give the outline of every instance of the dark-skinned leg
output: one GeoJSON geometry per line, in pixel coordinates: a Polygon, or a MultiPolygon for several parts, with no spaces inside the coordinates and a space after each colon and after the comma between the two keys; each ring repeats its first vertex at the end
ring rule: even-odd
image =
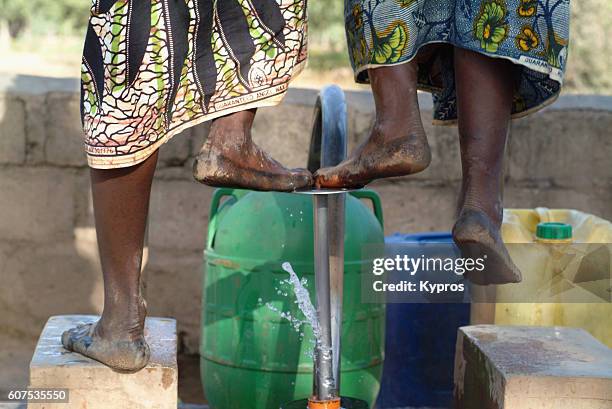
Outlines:
{"type": "Polygon", "coordinates": [[[483,252],[487,254],[486,269],[481,273],[472,273],[468,278],[476,284],[501,284],[521,281],[521,273],[512,261],[502,241],[500,231],[502,219],[503,160],[510,119],[515,76],[513,63],[500,59],[495,59],[467,50],[455,48],[455,66],[458,106],[458,114],[463,180],[458,205],[458,218],[453,229],[453,237],[465,256],[480,256],[483,252]]]}
{"type": "Polygon", "coordinates": [[[149,348],[143,336],[144,323],[146,314],[146,305],[141,292],[141,272],[144,240],[152,180],[158,156],[157,152],[140,164],[127,168],[109,170],[91,169],[91,178],[96,229],[104,281],[104,309],[101,319],[95,324],[86,324],[65,332],[62,337],[62,343],[66,349],[77,352],[101,362],[118,371],[132,372],[143,368],[149,360],[149,348]]]}
{"type": "Polygon", "coordinates": [[[195,179],[204,184],[217,187],[230,187],[266,191],[291,191],[312,186],[312,176],[307,169],[297,169],[289,170],[272,158],[252,141],[251,130],[256,110],[252,109],[231,114],[213,120],[208,137],[195,161],[193,170],[195,179]]]}
{"type": "Polygon", "coordinates": [[[319,187],[335,188],[342,187],[362,187],[374,179],[406,175],[422,171],[430,164],[431,156],[425,133],[421,121],[417,96],[417,65],[415,61],[394,66],[376,68],[368,70],[376,108],[376,119],[369,138],[354,151],[348,158],[336,167],[321,169],[315,173],[315,184],[319,187]]]}

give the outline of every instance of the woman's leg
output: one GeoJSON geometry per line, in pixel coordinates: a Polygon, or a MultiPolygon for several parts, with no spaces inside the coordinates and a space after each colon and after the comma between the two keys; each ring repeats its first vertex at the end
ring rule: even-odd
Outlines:
{"type": "Polygon", "coordinates": [[[458,205],[458,219],[453,229],[454,239],[462,250],[471,255],[487,253],[486,269],[483,274],[475,274],[468,278],[478,284],[500,284],[521,281],[521,274],[510,258],[501,238],[500,229],[502,218],[503,159],[510,118],[514,87],[514,65],[506,60],[489,58],[481,54],[455,47],[455,64],[460,142],[463,179],[458,205]]]}
{"type": "Polygon", "coordinates": [[[349,158],[337,166],[319,170],[315,175],[315,182],[318,187],[360,187],[375,179],[387,177],[400,176],[420,172],[430,164],[431,156],[425,133],[421,121],[417,96],[417,64],[414,60],[408,63],[372,69],[368,71],[376,107],[376,120],[369,138],[351,154],[349,158]]]}
{"type": "Polygon", "coordinates": [[[143,334],[144,322],[146,314],[146,305],[141,292],[141,273],[144,239],[149,206],[150,191],[158,155],[156,151],[150,158],[135,166],[126,168],[109,170],[91,169],[91,179],[96,230],[104,281],[104,308],[102,316],[98,323],[81,326],[65,332],[62,337],[62,342],[65,348],[82,354],[97,360],[116,370],[127,371],[135,371],[145,366],[149,358],[149,348],[145,341],[143,334]]]}
{"type": "Polygon", "coordinates": [[[194,166],[194,177],[202,183],[217,187],[225,186],[239,188],[267,191],[291,191],[312,186],[312,176],[307,169],[297,169],[289,170],[272,158],[252,141],[251,131],[256,109],[237,112],[221,117],[213,121],[207,140],[196,159],[194,166]]]}

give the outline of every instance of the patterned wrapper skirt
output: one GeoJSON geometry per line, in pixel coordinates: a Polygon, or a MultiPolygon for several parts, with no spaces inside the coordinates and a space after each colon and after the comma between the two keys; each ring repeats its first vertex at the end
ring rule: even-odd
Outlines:
{"type": "Polygon", "coordinates": [[[82,62],[81,110],[88,161],[91,167],[104,169],[130,166],[143,161],[175,134],[188,127],[229,113],[278,103],[286,91],[290,80],[303,68],[306,58],[306,0],[93,0],[82,62]]]}
{"type": "MultiPolygon", "coordinates": [[[[513,104],[513,117],[524,116],[553,102],[560,92],[566,63],[569,34],[569,16],[570,0],[345,0],[345,19],[350,58],[357,82],[368,83],[367,69],[404,63],[412,60],[423,46],[437,43],[448,44],[481,53],[490,57],[507,59],[521,67],[513,104]]],[[[451,122],[457,119],[457,111],[452,47],[438,47],[426,63],[419,57],[419,88],[432,92],[434,101],[434,122],[451,122]]]]}

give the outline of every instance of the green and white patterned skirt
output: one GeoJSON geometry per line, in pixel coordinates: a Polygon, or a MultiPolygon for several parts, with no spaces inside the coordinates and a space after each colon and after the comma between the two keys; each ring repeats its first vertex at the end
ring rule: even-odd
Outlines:
{"type": "Polygon", "coordinates": [[[187,127],[233,112],[278,103],[286,91],[290,80],[303,68],[306,58],[306,0],[93,0],[82,60],[82,88],[81,109],[89,166],[97,168],[113,168],[129,166],[142,162],[171,137],[187,127]]]}
{"type": "MultiPolygon", "coordinates": [[[[345,0],[345,19],[349,51],[357,82],[368,83],[367,69],[404,63],[412,60],[423,46],[437,43],[448,44],[481,53],[490,57],[507,59],[522,67],[513,105],[513,117],[524,116],[554,102],[560,91],[567,59],[570,0],[345,0]]],[[[451,52],[446,49],[419,66],[419,88],[433,92],[434,102],[434,122],[456,120],[457,115],[456,108],[455,79],[451,52]],[[432,80],[434,70],[436,81],[432,80]]]]}

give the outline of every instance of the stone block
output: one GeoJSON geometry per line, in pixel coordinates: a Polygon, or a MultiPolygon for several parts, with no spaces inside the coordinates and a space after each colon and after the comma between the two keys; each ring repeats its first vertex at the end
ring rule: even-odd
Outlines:
{"type": "Polygon", "coordinates": [[[258,109],[252,131],[254,141],[274,158],[288,168],[306,167],[310,145],[313,117],[313,106],[291,105],[283,103],[277,106],[258,109]]]}
{"type": "Polygon", "coordinates": [[[159,152],[158,168],[163,167],[183,167],[191,155],[192,147],[191,149],[192,142],[193,128],[189,128],[174,136],[166,143],[160,147],[159,152]]]}
{"type": "Polygon", "coordinates": [[[200,336],[200,318],[202,287],[203,254],[202,249],[188,251],[170,250],[159,248],[151,248],[149,261],[145,270],[146,291],[145,295],[148,301],[148,310],[151,315],[160,315],[176,317],[178,324],[178,332],[180,336],[180,343],[184,348],[183,352],[190,354],[197,354],[200,336]]]}
{"type": "Polygon", "coordinates": [[[563,327],[536,327],[478,325],[459,328],[456,350],[454,377],[455,409],[608,409],[612,407],[612,351],[582,329],[563,327]]]}
{"type": "Polygon", "coordinates": [[[448,125],[441,126],[432,124],[432,111],[422,111],[421,116],[423,124],[431,150],[432,158],[431,163],[428,168],[421,172],[410,176],[416,180],[435,181],[438,183],[457,182],[461,180],[462,176],[458,131],[456,126],[448,125]]]}
{"type": "Polygon", "coordinates": [[[49,315],[60,314],[68,310],[78,313],[100,313],[103,305],[103,285],[94,229],[79,230],[73,242],[62,240],[39,243],[0,240],[0,276],[6,285],[0,286],[0,327],[4,333],[19,335],[24,340],[37,338],[49,315]]]}
{"type": "Polygon", "coordinates": [[[385,226],[385,236],[396,232],[409,233],[428,231],[450,231],[454,222],[457,188],[446,186],[428,186],[420,182],[411,181],[401,179],[395,182],[381,181],[374,183],[369,187],[379,193],[383,207],[385,226]]]}
{"type": "Polygon", "coordinates": [[[508,146],[509,176],[510,181],[549,181],[558,186],[578,188],[596,186],[605,186],[609,188],[612,184],[612,143],[610,143],[610,130],[612,126],[612,113],[607,111],[555,110],[548,110],[513,122],[512,133],[508,146]]]}
{"type": "Polygon", "coordinates": [[[25,109],[24,104],[21,100],[2,93],[0,96],[0,164],[20,164],[25,161],[26,149],[25,124],[25,109]]]}
{"type": "Polygon", "coordinates": [[[62,347],[60,339],[62,332],[81,323],[95,322],[98,316],[70,315],[50,317],[43,330],[30,365],[30,388],[67,388],[69,392],[69,403],[28,403],[28,409],[67,409],[71,408],[104,409],[177,409],[178,368],[177,363],[176,321],[168,318],[147,318],[145,326],[145,336],[151,349],[151,359],[147,366],[134,374],[126,374],[115,372],[101,363],[75,353],[69,353],[62,347]]]}
{"type": "Polygon", "coordinates": [[[47,108],[45,95],[35,95],[23,94],[18,97],[24,101],[27,121],[25,121],[26,141],[26,160],[29,165],[35,164],[37,165],[45,162],[45,146],[47,135],[47,108]]]}
{"type": "MultiPolygon", "coordinates": [[[[200,151],[208,135],[210,128],[211,123],[212,122],[209,121],[196,125],[191,128],[191,148],[190,157],[192,158],[196,156],[200,151]]],[[[192,165],[193,164],[189,163],[188,166],[191,171],[192,165]]]]}
{"type": "Polygon", "coordinates": [[[27,168],[23,167],[9,167],[0,170],[0,238],[7,240],[27,240],[39,242],[64,238],[72,238],[73,233],[75,177],[73,171],[48,167],[27,168]]]}
{"type": "Polygon", "coordinates": [[[186,250],[204,250],[210,202],[214,189],[192,181],[170,180],[154,180],[150,207],[149,236],[149,244],[153,247],[186,250]]]}
{"type": "Polygon", "coordinates": [[[64,93],[54,92],[47,95],[47,119],[46,124],[47,137],[45,145],[45,154],[46,162],[57,165],[68,166],[86,166],[87,162],[84,146],[84,134],[82,128],[80,117],[80,99],[79,94],[73,93],[64,93]]]}

